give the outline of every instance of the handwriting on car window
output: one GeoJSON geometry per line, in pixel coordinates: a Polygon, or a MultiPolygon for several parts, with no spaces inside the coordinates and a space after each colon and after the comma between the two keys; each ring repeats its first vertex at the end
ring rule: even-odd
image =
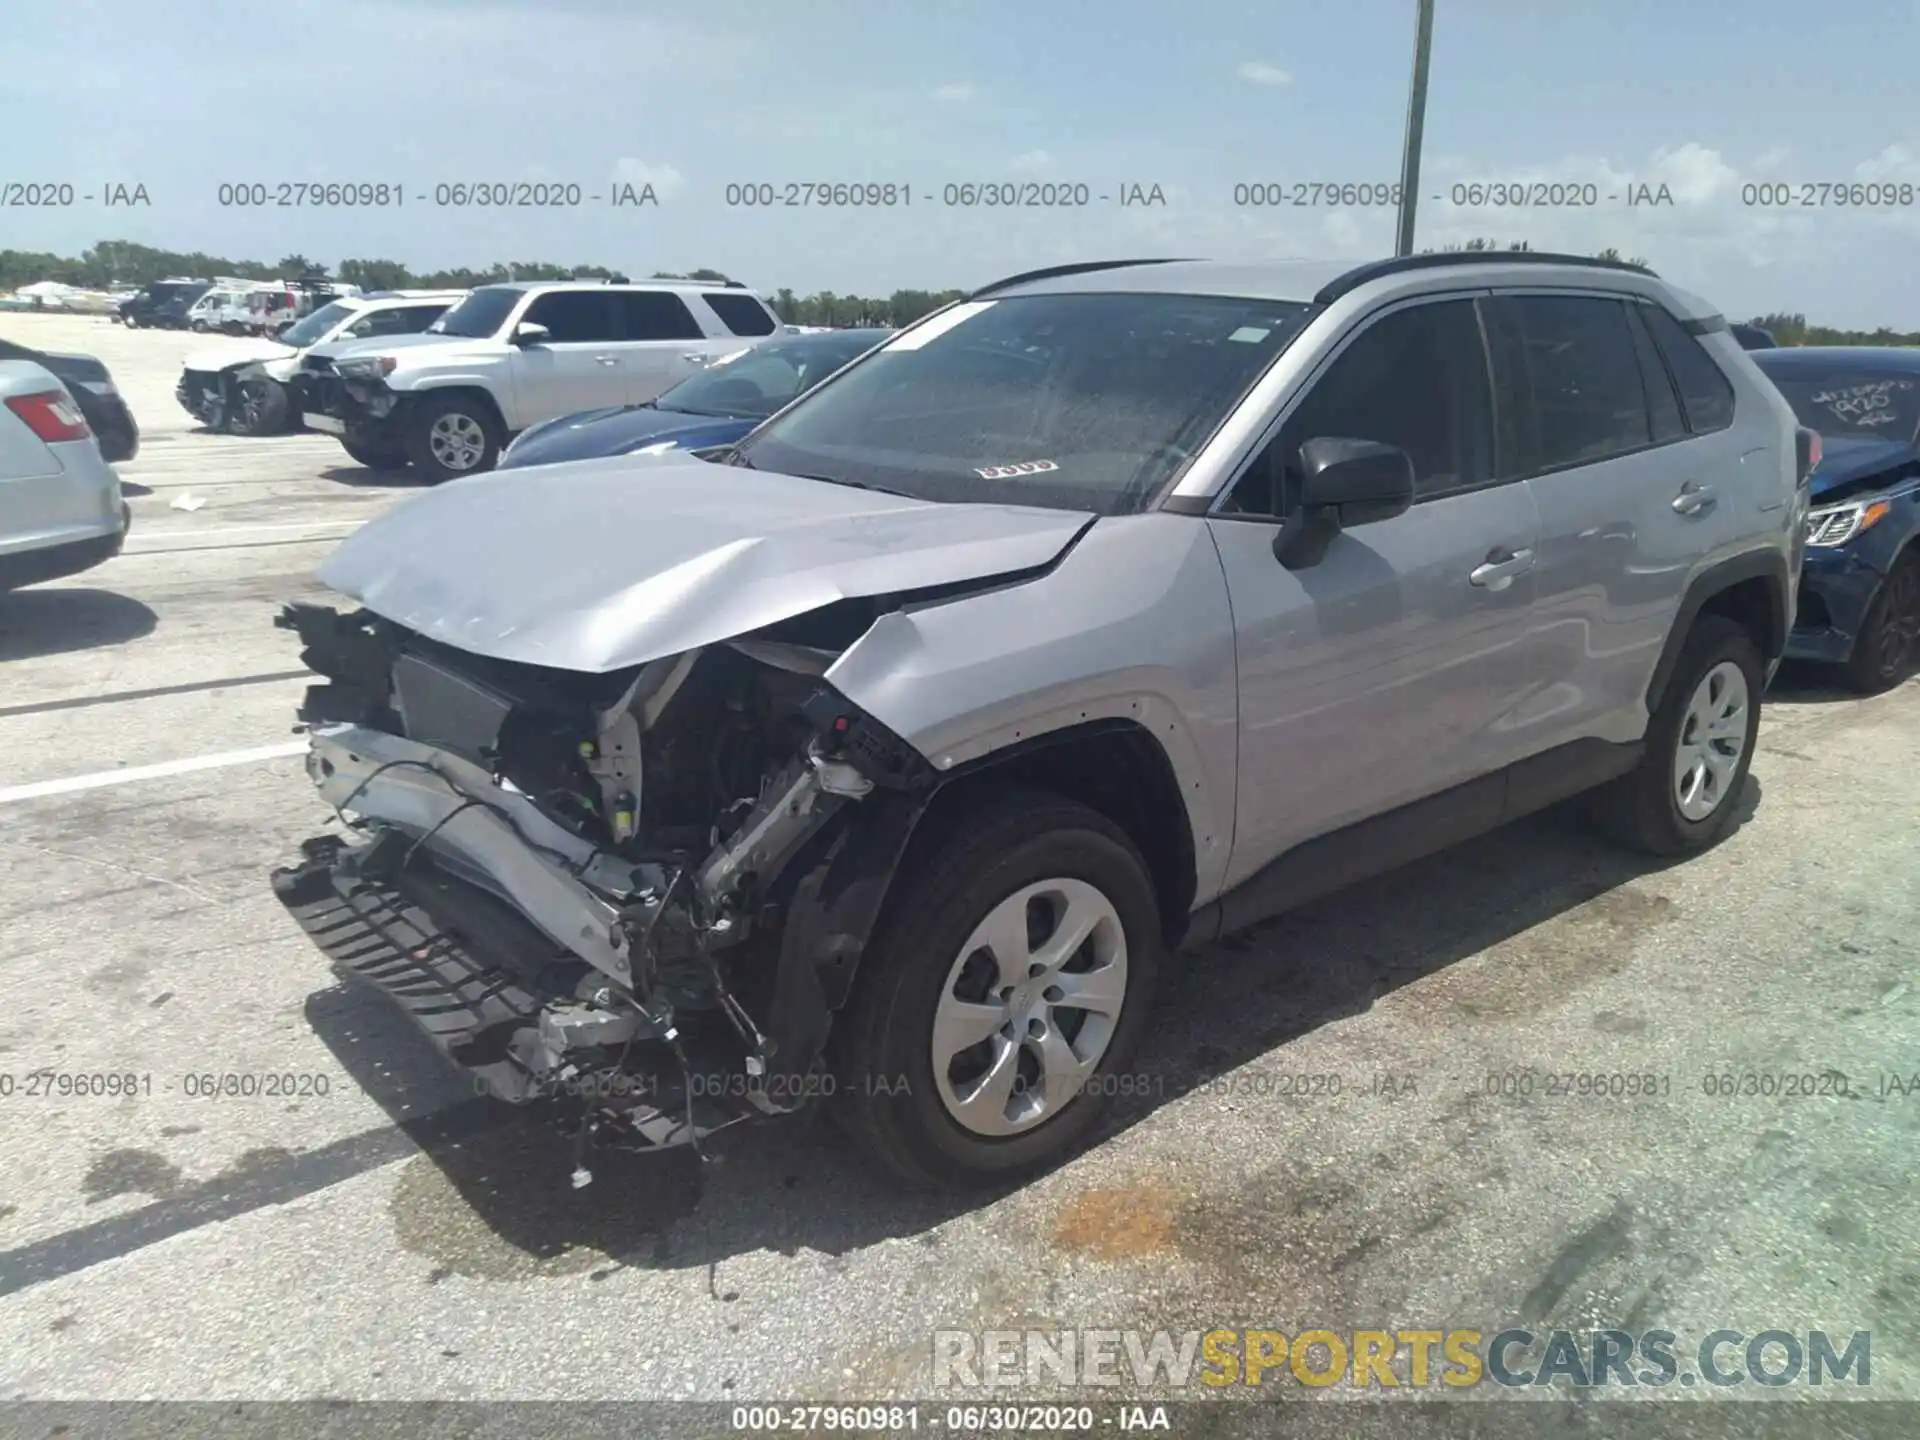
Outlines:
{"type": "Polygon", "coordinates": [[[1885,379],[1849,386],[1818,391],[1811,397],[1813,404],[1826,407],[1835,418],[1855,427],[1873,427],[1897,424],[1900,418],[1894,411],[1893,391],[1911,392],[1915,384],[1908,380],[1885,379]]]}

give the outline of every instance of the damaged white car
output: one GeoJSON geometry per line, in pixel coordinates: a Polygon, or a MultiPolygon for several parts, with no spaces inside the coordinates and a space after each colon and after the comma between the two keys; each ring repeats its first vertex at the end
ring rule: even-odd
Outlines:
{"type": "Polygon", "coordinates": [[[410,290],[346,296],[330,302],[282,331],[277,338],[258,337],[234,341],[187,356],[175,396],[192,417],[210,429],[245,436],[275,435],[302,428],[302,411],[298,390],[302,356],[308,348],[327,343],[421,334],[467,292],[410,290]]]}
{"type": "Polygon", "coordinates": [[[302,707],[312,782],[349,830],[315,839],[274,880],[280,898],[341,970],[380,987],[493,1095],[554,1110],[576,1141],[575,1184],[592,1179],[594,1147],[695,1145],[722,1127],[823,1102],[897,1175],[925,1184],[1004,1180],[1052,1163],[1088,1139],[1111,1097],[1154,1090],[1131,1073],[1160,956],[1606,781],[1620,831],[1669,854],[1710,844],[1731,824],[1757,721],[1762,667],[1785,640],[1797,519],[1793,425],[1710,311],[1645,275],[1597,263],[1488,253],[1339,268],[1152,263],[1065,267],[1008,280],[904,330],[719,453],[620,456],[478,475],[408,500],[348,538],[319,574],[358,609],[292,605],[281,618],[320,677],[302,707]],[[1532,615],[1533,585],[1489,547],[1550,553],[1527,483],[1467,474],[1491,462],[1488,367],[1475,295],[1540,286],[1666,308],[1739,394],[1736,418],[1660,453],[1740,494],[1738,520],[1689,562],[1675,541],[1656,597],[1619,545],[1582,561],[1593,603],[1631,586],[1630,638],[1594,654],[1532,615]],[[1703,694],[1715,705],[1711,743],[1682,725],[1703,694]]]}

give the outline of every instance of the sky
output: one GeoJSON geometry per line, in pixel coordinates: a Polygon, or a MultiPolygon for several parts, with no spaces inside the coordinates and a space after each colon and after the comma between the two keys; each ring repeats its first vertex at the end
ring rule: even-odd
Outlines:
{"type": "MultiPolygon", "coordinates": [[[[1083,259],[1162,255],[1366,261],[1391,254],[1414,33],[1414,0],[809,0],[713,0],[670,6],[627,0],[295,0],[266,9],[236,0],[77,0],[0,34],[0,247],[73,254],[110,237],[249,260],[395,258],[419,270],[517,260],[609,265],[634,275],[712,266],[759,289],[869,294],[971,286],[1026,269],[1083,259]],[[261,185],[387,184],[401,202],[367,207],[222,203],[261,185]],[[770,186],[777,200],[806,183],[895,185],[892,205],[746,207],[737,186],[770,186]],[[475,209],[441,187],[544,181],[561,205],[475,209]],[[958,187],[984,184],[1086,204],[969,206],[958,187]],[[72,185],[72,204],[19,205],[18,185],[72,185]],[[144,187],[148,204],[106,206],[113,185],[144,187]],[[1313,202],[1314,187],[1349,187],[1344,206],[1313,202]],[[656,204],[614,206],[650,184],[656,204]]],[[[1909,80],[1920,44],[1920,0],[1811,5],[1802,0],[1614,0],[1581,6],[1501,0],[1437,0],[1415,244],[1422,249],[1483,237],[1587,253],[1614,246],[1737,317],[1796,310],[1819,324],[1920,330],[1920,111],[1909,80]],[[1486,187],[1519,187],[1518,203],[1496,203],[1486,187]]]]}

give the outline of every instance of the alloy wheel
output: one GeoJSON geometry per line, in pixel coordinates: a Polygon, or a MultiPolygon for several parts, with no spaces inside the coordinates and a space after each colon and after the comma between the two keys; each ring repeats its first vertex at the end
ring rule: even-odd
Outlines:
{"type": "Polygon", "coordinates": [[[486,448],[485,432],[477,420],[465,414],[449,413],[435,420],[428,437],[429,448],[435,460],[449,471],[463,471],[473,468],[484,456],[486,448]]]}
{"type": "Polygon", "coordinates": [[[1714,814],[1729,793],[1746,747],[1750,700],[1745,673],[1732,661],[1722,661],[1707,672],[1694,691],[1682,718],[1673,766],[1674,798],[1681,815],[1690,822],[1699,822],[1714,814]]]}
{"type": "Polygon", "coordinates": [[[1920,638],[1920,565],[1909,563],[1898,566],[1886,581],[1887,588],[1882,621],[1874,637],[1876,673],[1880,680],[1887,682],[1897,679],[1913,657],[1920,638]]]}
{"type": "Polygon", "coordinates": [[[995,905],[976,926],[950,968],[934,1013],[930,1050],[936,1087],[947,1113],[966,1130],[988,1138],[1015,1135],[1034,1128],[1066,1108],[1086,1084],[1112,1040],[1127,993],[1128,955],[1124,928],[1115,906],[1100,889],[1082,880],[1055,877],[1024,886],[995,905]]]}

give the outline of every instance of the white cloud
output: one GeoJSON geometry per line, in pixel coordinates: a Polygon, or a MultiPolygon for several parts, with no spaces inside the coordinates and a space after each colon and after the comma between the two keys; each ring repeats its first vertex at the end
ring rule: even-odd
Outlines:
{"type": "Polygon", "coordinates": [[[1015,157],[1010,163],[1010,168],[1020,172],[1031,173],[1043,170],[1051,164],[1052,158],[1046,150],[1033,150],[1015,157]]]}
{"type": "Polygon", "coordinates": [[[617,161],[614,167],[612,178],[616,184],[630,183],[637,189],[650,184],[660,198],[664,199],[684,185],[684,178],[673,166],[655,164],[631,157],[624,157],[617,161]]]}
{"type": "Polygon", "coordinates": [[[1291,83],[1292,74],[1280,68],[1263,62],[1251,61],[1238,66],[1237,73],[1241,78],[1262,86],[1281,86],[1291,83]]]}
{"type": "Polygon", "coordinates": [[[969,100],[976,94],[973,85],[962,83],[954,83],[938,87],[933,93],[936,99],[948,102],[957,102],[969,100]]]}

